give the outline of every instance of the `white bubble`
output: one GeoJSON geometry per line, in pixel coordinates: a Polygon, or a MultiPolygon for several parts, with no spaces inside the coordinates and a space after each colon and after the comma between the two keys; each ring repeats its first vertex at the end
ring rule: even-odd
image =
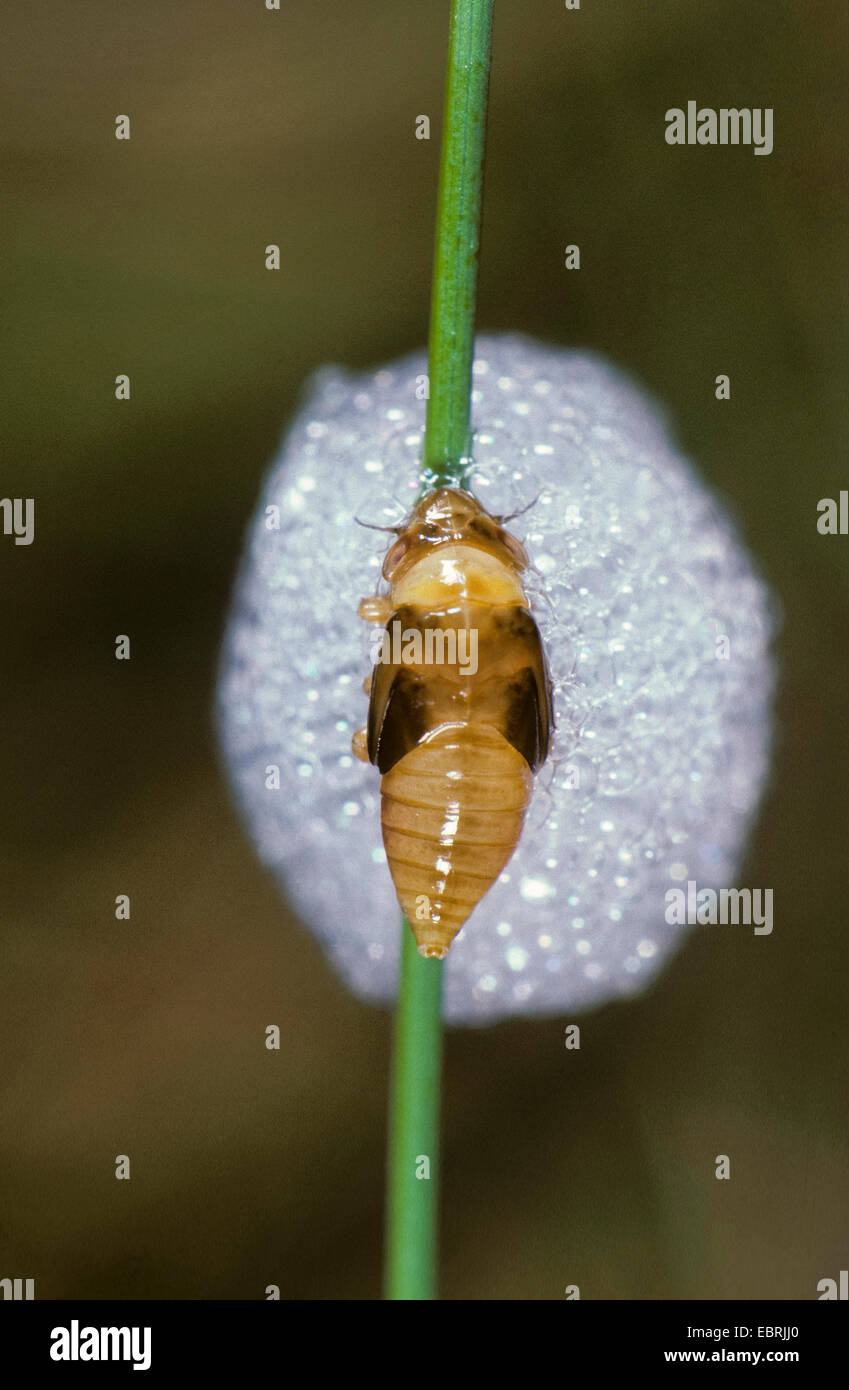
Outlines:
{"type": "MultiPolygon", "coordinates": [[[[513,337],[481,338],[476,345],[474,425],[489,497],[535,502],[511,527],[529,550],[534,606],[555,680],[557,732],[518,850],[452,946],[445,967],[445,1016],[456,1024],[491,1021],[512,1014],[574,1013],[644,987],[688,934],[664,920],[669,881],[731,887],[767,773],[774,674],[769,648],[773,623],[771,599],[728,517],[671,441],[657,408],[602,359],[513,337]],[[716,632],[732,633],[731,661],[703,660],[716,632]]],[[[425,408],[414,392],[426,360],[418,353],[368,376],[324,371],[266,478],[240,574],[222,654],[219,689],[219,728],[232,783],[256,850],[352,989],[368,999],[390,1001],[395,993],[400,915],[381,844],[379,773],[351,757],[350,734],[367,720],[368,627],[355,617],[358,599],[373,592],[388,537],[356,525],[354,517],[391,524],[413,503],[425,408]],[[266,528],[265,506],[285,500],[279,532],[266,528]],[[267,764],[280,766],[281,789],[271,795],[264,784],[267,764]]]]}

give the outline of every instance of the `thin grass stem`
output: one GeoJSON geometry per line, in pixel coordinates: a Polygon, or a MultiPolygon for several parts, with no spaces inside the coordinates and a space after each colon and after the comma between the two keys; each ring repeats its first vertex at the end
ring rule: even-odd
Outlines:
{"type": "MultiPolygon", "coordinates": [[[[428,363],[429,382],[422,487],[464,483],[471,455],[470,405],[484,144],[493,0],[452,0],[439,184],[428,363]]],[[[419,956],[410,924],[403,918],[390,1105],[385,1296],[394,1300],[428,1300],[436,1297],[443,962],[419,956]]]]}

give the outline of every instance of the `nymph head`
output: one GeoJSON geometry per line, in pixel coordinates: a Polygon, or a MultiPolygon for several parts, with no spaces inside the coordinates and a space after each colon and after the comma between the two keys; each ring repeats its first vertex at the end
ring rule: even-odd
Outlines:
{"type": "Polygon", "coordinates": [[[472,494],[458,488],[444,487],[431,492],[419,501],[398,531],[398,536],[386,555],[383,566],[383,576],[388,582],[396,581],[403,571],[425,557],[434,547],[449,544],[476,547],[501,560],[515,570],[521,572],[527,567],[528,561],[523,546],[502,526],[502,518],[491,516],[472,494]]]}

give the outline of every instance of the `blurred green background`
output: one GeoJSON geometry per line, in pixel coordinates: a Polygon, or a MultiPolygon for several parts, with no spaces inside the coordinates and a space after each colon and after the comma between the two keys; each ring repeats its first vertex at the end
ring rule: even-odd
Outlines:
{"type": "MultiPolygon", "coordinates": [[[[234,568],[262,474],[310,371],[329,360],[363,368],[425,344],[448,4],[403,0],[289,4],[270,14],[259,0],[55,3],[7,9],[2,134],[6,192],[3,495],[36,498],[36,542],[27,549],[0,537],[2,692],[2,1080],[0,1084],[0,1276],[35,1277],[37,1297],[259,1298],[275,1282],[284,1298],[373,1298],[379,1296],[389,1015],[350,998],[280,899],[240,833],[217,763],[210,713],[217,648],[234,568]],[[115,634],[131,634],[132,661],[113,660],[115,634]],[[264,270],[267,243],[281,244],[282,271],[264,270]],[[131,922],[114,920],[116,894],[132,896],[131,922]],[[413,138],[417,114],[432,116],[431,143],[413,138]],[[114,400],[114,377],[131,375],[131,402],[114,400]],[[264,1049],[266,1024],[281,1025],[281,1052],[264,1049]],[[114,117],[131,116],[131,142],[114,140],[114,117]],[[116,1154],[131,1156],[132,1181],[115,1181],[116,1154]]],[[[583,1017],[581,1052],[563,1049],[563,1018],[447,1035],[441,1288],[446,1298],[559,1298],[571,1282],[588,1298],[807,1298],[849,1262],[846,777],[849,539],[816,534],[816,501],[847,486],[849,14],[841,0],[607,0],[570,13],[559,0],[497,0],[480,290],[479,325],[602,350],[666,402],[687,449],[729,501],[784,608],[775,778],[739,882],[775,888],[775,934],[697,934],[646,997],[583,1017]],[[692,99],[709,106],[773,106],[775,150],[667,147],[663,113],[692,99]],[[581,272],[563,270],[563,246],[581,245],[581,272]],[[731,1155],[732,1181],[714,1180],[715,1154],[731,1155]],[[732,400],[714,400],[716,374],[731,375],[732,400]]]]}

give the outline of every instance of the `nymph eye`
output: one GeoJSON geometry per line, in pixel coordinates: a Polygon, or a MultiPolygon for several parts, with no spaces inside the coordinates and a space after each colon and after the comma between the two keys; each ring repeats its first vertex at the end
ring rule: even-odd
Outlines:
{"type": "Polygon", "coordinates": [[[411,537],[407,531],[389,549],[383,563],[383,575],[385,579],[390,580],[394,572],[406,555],[411,545],[411,537]]]}
{"type": "Polygon", "coordinates": [[[526,567],[527,563],[527,557],[524,548],[518,540],[508,532],[502,530],[499,534],[499,539],[506,549],[515,563],[522,568],[526,567]]]}

